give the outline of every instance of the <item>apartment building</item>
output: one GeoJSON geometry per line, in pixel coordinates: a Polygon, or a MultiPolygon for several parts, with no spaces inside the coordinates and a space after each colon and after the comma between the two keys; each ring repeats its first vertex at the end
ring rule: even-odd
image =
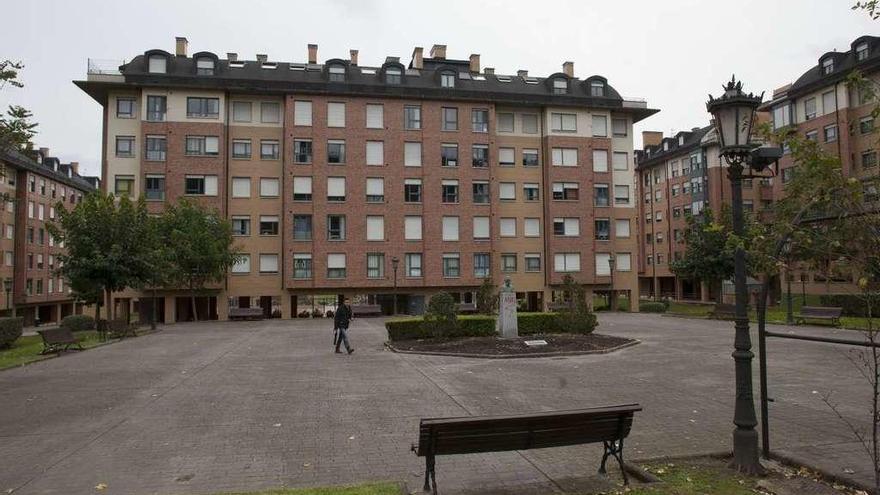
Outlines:
{"type": "Polygon", "coordinates": [[[25,326],[56,322],[65,316],[83,312],[82,304],[75,301],[64,279],[54,272],[58,267],[58,255],[64,252],[63,243],[56,243],[46,228],[46,224],[54,220],[58,213],[58,208],[75,206],[85,195],[101,186],[98,177],[79,176],[79,163],[62,164],[58,158],[50,156],[48,148],[41,148],[30,155],[11,150],[0,151],[0,199],[4,204],[0,216],[0,250],[3,256],[0,272],[1,290],[6,293],[0,296],[0,312],[8,316],[14,314],[23,317],[25,326]]]}
{"type": "MultiPolygon", "coordinates": [[[[346,58],[318,62],[316,45],[309,45],[307,63],[277,62],[262,54],[249,61],[227,52],[225,60],[210,52],[188,53],[187,39],[177,38],[175,54],[152,49],[122,65],[91,62],[87,80],[75,82],[104,108],[102,171],[107,191],[145,199],[153,212],[184,196],[204,203],[230,219],[245,259],[231,269],[224,282],[201,300],[212,316],[223,319],[233,307],[262,307],[267,316],[293,317],[302,310],[311,296],[345,294],[391,313],[396,293],[399,310],[420,314],[428,296],[444,289],[464,304],[472,303],[475,291],[487,276],[498,284],[509,276],[524,310],[542,310],[558,296],[554,291],[567,273],[593,291],[638,295],[635,181],[633,171],[632,124],[656,112],[643,101],[624,99],[602,76],[575,77],[573,62],[566,62],[559,73],[537,78],[524,71],[506,76],[482,67],[477,53],[464,60],[446,58],[446,45],[434,45],[427,57],[419,46],[406,66],[395,56],[378,66],[360,66],[356,49],[346,58]]],[[[184,293],[159,291],[160,319],[171,322],[190,318],[184,293]]],[[[117,295],[124,307],[148,298],[131,291],[117,295]]]]}

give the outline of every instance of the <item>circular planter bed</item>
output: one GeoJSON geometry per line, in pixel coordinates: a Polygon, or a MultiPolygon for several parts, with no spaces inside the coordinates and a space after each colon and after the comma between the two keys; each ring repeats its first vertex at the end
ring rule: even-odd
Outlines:
{"type": "Polygon", "coordinates": [[[493,337],[471,337],[455,339],[424,339],[387,342],[386,346],[395,352],[419,354],[490,358],[546,357],[547,356],[607,353],[637,344],[639,340],[598,334],[577,335],[571,334],[554,334],[550,335],[531,335],[508,339],[493,337]],[[544,340],[547,345],[529,345],[525,342],[544,340]]]}

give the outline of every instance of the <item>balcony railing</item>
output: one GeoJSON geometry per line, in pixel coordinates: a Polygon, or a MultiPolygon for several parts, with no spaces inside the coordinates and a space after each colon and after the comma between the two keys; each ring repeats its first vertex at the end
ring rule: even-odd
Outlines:
{"type": "Polygon", "coordinates": [[[126,60],[112,59],[95,59],[89,58],[88,60],[87,75],[121,75],[119,68],[120,66],[125,64],[126,60]]]}
{"type": "Polygon", "coordinates": [[[647,108],[647,102],[644,98],[632,97],[624,97],[623,99],[622,106],[625,108],[647,108]]]}

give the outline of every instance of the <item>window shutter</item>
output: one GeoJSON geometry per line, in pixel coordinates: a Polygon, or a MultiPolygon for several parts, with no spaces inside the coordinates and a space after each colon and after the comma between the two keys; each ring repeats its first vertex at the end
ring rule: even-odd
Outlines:
{"type": "Polygon", "coordinates": [[[460,185],[458,180],[449,179],[445,179],[440,182],[444,186],[456,186],[460,185]]]}
{"type": "Polygon", "coordinates": [[[490,232],[489,217],[473,217],[473,237],[476,239],[488,239],[490,236],[490,232]]]}
{"type": "Polygon", "coordinates": [[[592,115],[592,136],[607,136],[607,121],[605,115],[592,115]]]}
{"type": "Polygon", "coordinates": [[[577,155],[577,149],[573,148],[566,148],[562,150],[563,161],[563,165],[570,166],[575,166],[578,164],[577,155]]]}
{"type": "Polygon", "coordinates": [[[331,269],[340,269],[346,267],[346,254],[328,254],[327,259],[327,267],[331,269]]]}
{"type": "Polygon", "coordinates": [[[327,120],[327,127],[345,127],[345,103],[339,103],[331,102],[328,103],[327,120]]]}
{"type": "Polygon", "coordinates": [[[515,199],[515,183],[503,182],[499,184],[499,195],[500,199],[509,200],[515,199]]]}
{"type": "Polygon", "coordinates": [[[601,276],[606,276],[610,275],[610,268],[609,263],[610,255],[607,253],[598,253],[595,255],[596,263],[596,275],[601,276]]]}
{"type": "Polygon", "coordinates": [[[631,254],[627,253],[618,253],[616,256],[616,262],[615,266],[618,271],[631,271],[631,254]]]}
{"type": "Polygon", "coordinates": [[[564,191],[564,183],[557,182],[552,184],[552,189],[554,193],[563,193],[564,191]]]}
{"type": "Polygon", "coordinates": [[[384,216],[367,216],[367,240],[384,240],[384,216]]]}
{"type": "Polygon", "coordinates": [[[219,152],[219,138],[215,136],[209,136],[205,138],[205,154],[215,154],[219,152]]]}
{"type": "Polygon", "coordinates": [[[564,220],[565,236],[580,236],[579,229],[579,218],[565,218],[564,220]]]}
{"type": "Polygon", "coordinates": [[[608,172],[608,154],[607,150],[593,149],[593,172],[608,172]]]}
{"type": "Polygon", "coordinates": [[[498,132],[514,132],[514,113],[497,113],[498,121],[498,132]]]}
{"type": "Polygon", "coordinates": [[[459,241],[459,217],[453,216],[444,216],[442,222],[442,239],[445,241],[459,241]]]}
{"type": "Polygon", "coordinates": [[[630,237],[630,223],[628,219],[617,219],[615,222],[615,237],[621,238],[630,237]]]}
{"type": "Polygon", "coordinates": [[[500,218],[500,235],[507,237],[516,237],[516,218],[500,218]]]}
{"type": "Polygon", "coordinates": [[[216,196],[218,193],[218,180],[216,175],[209,175],[204,177],[205,187],[205,195],[210,196],[216,196]]]}
{"type": "Polygon", "coordinates": [[[336,196],[343,197],[346,195],[345,178],[337,177],[331,177],[327,179],[327,196],[336,196]]]}
{"type": "Polygon", "coordinates": [[[422,165],[421,152],[421,142],[405,142],[405,161],[404,166],[415,166],[417,167],[422,165]]]}
{"type": "Polygon", "coordinates": [[[565,254],[560,253],[554,255],[554,272],[565,272],[565,254]]]}
{"type": "Polygon", "coordinates": [[[534,236],[540,236],[540,222],[538,218],[526,218],[524,221],[524,235],[529,237],[534,236]]]}
{"type": "Polygon", "coordinates": [[[614,152],[612,157],[613,165],[613,170],[628,170],[628,153],[624,152],[614,152]]]}
{"type": "Polygon", "coordinates": [[[384,196],[384,182],[383,178],[367,178],[366,189],[366,195],[384,196]]]}
{"type": "Polygon", "coordinates": [[[366,128],[384,128],[383,117],[383,105],[375,104],[368,104],[366,107],[366,128]]]}
{"type": "Polygon", "coordinates": [[[405,216],[405,240],[418,240],[422,239],[422,216],[405,216]]]}
{"type": "Polygon", "coordinates": [[[580,271],[580,255],[577,253],[567,253],[565,256],[565,260],[567,271],[575,272],[580,271]]]}
{"type": "Polygon", "coordinates": [[[366,165],[384,165],[384,143],[381,141],[367,141],[366,146],[366,165]]]}
{"type": "Polygon", "coordinates": [[[421,179],[405,179],[404,182],[405,185],[421,185],[422,182],[421,179]]]}
{"type": "Polygon", "coordinates": [[[515,152],[514,148],[499,148],[499,163],[506,164],[515,164],[515,152]]]}
{"type": "Polygon", "coordinates": [[[294,177],[294,194],[312,194],[312,177],[294,177]]]}
{"type": "Polygon", "coordinates": [[[234,198],[245,198],[250,197],[250,179],[246,178],[233,178],[232,187],[232,194],[234,198]]]}
{"type": "Polygon", "coordinates": [[[260,272],[278,272],[278,254],[260,254],[260,272]]]}
{"type": "Polygon", "coordinates": [[[560,148],[552,148],[552,164],[556,166],[563,165],[563,150],[560,148]]]}
{"type": "Polygon", "coordinates": [[[308,101],[295,101],[294,106],[294,124],[301,126],[312,126],[312,102],[308,101]]]}
{"type": "Polygon", "coordinates": [[[252,106],[251,102],[243,101],[234,101],[233,104],[233,120],[237,122],[250,122],[252,119],[252,106]]]}
{"type": "Polygon", "coordinates": [[[261,178],[260,183],[260,196],[279,196],[279,180],[272,178],[261,178]]]}
{"type": "Polygon", "coordinates": [[[266,123],[280,123],[280,105],[276,102],[263,102],[261,105],[261,122],[266,123]]]}

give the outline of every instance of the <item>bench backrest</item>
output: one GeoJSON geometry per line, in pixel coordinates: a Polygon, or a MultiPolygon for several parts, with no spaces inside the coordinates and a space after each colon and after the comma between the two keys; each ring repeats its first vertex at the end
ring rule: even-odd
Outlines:
{"type": "Polygon", "coordinates": [[[57,328],[46,329],[37,331],[46,344],[59,344],[76,343],[77,341],[70,329],[68,328],[57,327],[57,328]]]}
{"type": "Polygon", "coordinates": [[[520,415],[422,419],[420,425],[420,435],[417,454],[421,456],[522,450],[592,443],[625,438],[629,434],[635,412],[642,409],[637,403],[620,406],[520,415]]]}
{"type": "Polygon", "coordinates": [[[264,314],[262,308],[229,308],[229,315],[232,316],[260,315],[264,314]]]}
{"type": "Polygon", "coordinates": [[[804,316],[834,317],[840,317],[842,313],[842,308],[838,307],[821,307],[803,306],[801,309],[800,314],[804,316]]]}
{"type": "Polygon", "coordinates": [[[381,305],[360,304],[358,305],[353,305],[351,306],[353,314],[381,314],[381,305]]]}

